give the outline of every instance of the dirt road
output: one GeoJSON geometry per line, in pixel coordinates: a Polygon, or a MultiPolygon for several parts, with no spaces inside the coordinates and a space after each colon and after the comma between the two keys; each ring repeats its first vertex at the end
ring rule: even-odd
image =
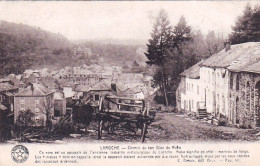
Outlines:
{"type": "Polygon", "coordinates": [[[241,129],[233,127],[217,126],[209,124],[202,120],[193,120],[188,117],[183,115],[179,115],[171,113],[157,113],[157,115],[154,123],[152,123],[149,129],[148,140],[151,141],[196,141],[202,142],[205,141],[257,141],[258,139],[255,133],[259,133],[259,130],[245,129],[241,129]]]}
{"type": "MultiPolygon", "coordinates": [[[[212,141],[216,142],[225,141],[231,142],[229,141],[258,141],[260,137],[256,135],[259,133],[259,128],[258,130],[248,129],[241,129],[233,127],[217,126],[212,125],[200,120],[193,120],[185,116],[172,113],[157,113],[156,116],[155,121],[149,126],[147,136],[144,142],[165,142],[169,141],[188,142],[194,141],[199,142],[212,141]]],[[[115,142],[119,141],[126,142],[140,142],[140,137],[139,132],[135,133],[123,130],[119,130],[112,134],[108,134],[105,130],[101,140],[97,140],[97,134],[93,125],[91,130],[90,127],[85,134],[75,140],[74,138],[68,138],[69,141],[76,141],[105,142],[110,141],[115,142]]]]}

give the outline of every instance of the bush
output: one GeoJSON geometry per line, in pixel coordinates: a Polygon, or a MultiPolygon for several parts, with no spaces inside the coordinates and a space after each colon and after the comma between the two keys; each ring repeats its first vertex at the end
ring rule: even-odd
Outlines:
{"type": "MultiPolygon", "coordinates": [[[[72,122],[70,121],[65,121],[63,122],[59,125],[57,127],[55,131],[58,133],[62,134],[63,135],[68,135],[72,132],[74,131],[74,126],[72,122]]],[[[60,121],[63,121],[63,118],[61,118],[60,121]]]]}
{"type": "MultiPolygon", "coordinates": [[[[154,101],[159,104],[165,104],[165,97],[162,95],[157,95],[154,97],[154,101]]],[[[176,105],[176,96],[171,94],[168,94],[167,98],[168,96],[168,101],[169,105],[176,105]]]]}
{"type": "Polygon", "coordinates": [[[17,119],[17,124],[20,126],[26,127],[31,126],[34,124],[34,119],[33,121],[34,115],[34,114],[31,110],[28,110],[24,111],[20,111],[20,112],[17,119]]]}
{"type": "Polygon", "coordinates": [[[222,114],[220,114],[219,122],[219,126],[226,126],[228,123],[228,118],[222,114]]]}

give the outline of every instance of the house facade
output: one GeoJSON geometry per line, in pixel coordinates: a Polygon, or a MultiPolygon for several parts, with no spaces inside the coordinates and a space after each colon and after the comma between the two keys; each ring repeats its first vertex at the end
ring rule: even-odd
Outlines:
{"type": "Polygon", "coordinates": [[[36,84],[36,83],[30,85],[20,92],[14,96],[14,123],[19,126],[25,125],[30,126],[46,126],[47,114],[51,120],[54,115],[54,91],[49,90],[42,85],[40,84],[36,84]],[[25,119],[27,115],[31,117],[29,119],[25,119]]]}
{"type": "Polygon", "coordinates": [[[233,45],[225,49],[205,60],[199,65],[199,77],[196,81],[188,77],[193,70],[191,68],[187,70],[187,73],[181,74],[182,80],[176,93],[177,97],[177,108],[189,111],[189,110],[197,112],[199,108],[189,109],[193,107],[185,106],[186,102],[193,99],[196,104],[201,101],[205,103],[205,106],[208,113],[218,118],[221,116],[226,118],[231,123],[238,126],[246,128],[251,128],[260,127],[260,115],[259,110],[260,104],[259,100],[260,88],[260,42],[250,42],[241,44],[233,45]],[[194,91],[194,86],[199,86],[198,95],[194,91]],[[195,101],[196,97],[200,101],[195,101]]]}
{"type": "Polygon", "coordinates": [[[54,95],[54,107],[53,120],[51,120],[55,123],[59,121],[60,119],[61,118],[65,116],[66,114],[66,99],[65,99],[63,94],[58,92],[55,92],[54,95]]]}
{"type": "Polygon", "coordinates": [[[1,103],[7,107],[9,111],[13,112],[13,98],[14,98],[13,96],[17,93],[18,93],[19,88],[8,83],[0,83],[0,105],[1,103]]]}
{"type": "Polygon", "coordinates": [[[200,78],[200,66],[198,66],[202,64],[202,61],[196,64],[183,72],[183,73],[179,74],[181,75],[181,81],[176,92],[177,108],[180,110],[187,110],[185,111],[196,113],[199,103],[201,103],[205,105],[204,93],[200,78]]]}

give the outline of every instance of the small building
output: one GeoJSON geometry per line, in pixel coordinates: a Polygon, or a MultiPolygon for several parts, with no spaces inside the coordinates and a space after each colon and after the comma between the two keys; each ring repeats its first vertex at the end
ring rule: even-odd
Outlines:
{"type": "Polygon", "coordinates": [[[116,94],[116,87],[112,87],[114,86],[107,80],[104,80],[100,82],[92,87],[88,92],[84,93],[83,100],[82,98],[82,103],[86,104],[90,104],[89,103],[93,106],[97,106],[99,105],[99,101],[101,97],[103,98],[107,95],[112,95],[116,94]]]}
{"type": "Polygon", "coordinates": [[[79,99],[84,96],[82,95],[87,92],[91,89],[91,87],[87,85],[76,85],[73,90],[74,90],[74,94],[73,99],[79,99]]]}
{"type": "Polygon", "coordinates": [[[200,65],[201,65],[203,61],[201,61],[186,70],[180,74],[181,78],[181,81],[178,87],[176,92],[177,108],[180,110],[185,110],[191,112],[197,113],[198,109],[199,103],[201,103],[205,105],[205,100],[203,90],[201,86],[200,79],[200,65]]]}
{"type": "Polygon", "coordinates": [[[69,98],[74,96],[75,93],[73,89],[74,89],[75,83],[74,83],[71,81],[60,81],[59,83],[61,86],[62,87],[65,98],[69,98]]]}
{"type": "Polygon", "coordinates": [[[64,98],[63,94],[58,92],[55,92],[54,95],[54,112],[53,117],[54,117],[52,121],[54,122],[52,123],[55,123],[59,121],[60,119],[61,118],[65,116],[66,114],[66,98],[64,98]]]}
{"type": "Polygon", "coordinates": [[[9,111],[13,112],[13,96],[17,93],[18,93],[19,88],[8,83],[0,83],[0,103],[1,103],[7,107],[9,111]]]}
{"type": "Polygon", "coordinates": [[[35,83],[28,86],[23,90],[14,96],[14,123],[19,126],[44,126],[46,125],[47,115],[49,118],[49,120],[53,119],[54,115],[54,91],[50,90],[46,88],[43,85],[35,83]],[[29,119],[25,119],[25,117],[29,117],[27,116],[31,117],[29,119]]]}
{"type": "MultiPolygon", "coordinates": [[[[230,46],[230,43],[225,43],[225,49],[213,55],[204,61],[199,65],[200,73],[196,84],[191,82],[191,79],[182,74],[182,79],[177,92],[177,98],[178,108],[190,109],[190,106],[182,107],[182,101],[187,100],[187,98],[193,98],[194,102],[199,102],[194,100],[197,98],[205,103],[206,111],[217,118],[221,117],[225,117],[229,123],[245,128],[251,128],[260,127],[260,89],[260,42],[249,42],[230,46]],[[194,88],[199,84],[199,94],[197,97],[194,88]],[[189,89],[193,90],[192,94],[187,95],[189,89]],[[183,79],[187,80],[185,84],[183,84],[183,79]],[[192,85],[187,85],[189,81],[192,85]]],[[[193,71],[192,69],[188,69],[189,73],[193,71]]]]}

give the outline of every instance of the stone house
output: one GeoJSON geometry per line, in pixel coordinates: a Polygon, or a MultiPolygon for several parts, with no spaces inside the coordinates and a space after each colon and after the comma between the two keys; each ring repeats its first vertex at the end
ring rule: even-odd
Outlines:
{"type": "Polygon", "coordinates": [[[55,78],[59,78],[59,81],[70,81],[76,84],[87,85],[92,86],[103,80],[103,78],[100,74],[99,71],[101,70],[97,70],[94,72],[82,66],[77,66],[79,67],[66,67],[60,70],[57,76],[55,76],[55,78]],[[96,72],[98,73],[95,73],[96,72]]]}
{"type": "Polygon", "coordinates": [[[1,103],[7,107],[9,111],[13,112],[13,96],[17,93],[18,93],[19,88],[8,83],[0,83],[0,103],[1,103]]]}
{"type": "Polygon", "coordinates": [[[83,95],[84,93],[89,91],[90,90],[90,86],[86,85],[75,85],[74,90],[73,88],[74,92],[74,96],[71,98],[76,99],[81,99],[79,98],[83,97],[83,95]]]}
{"type": "Polygon", "coordinates": [[[99,101],[102,96],[103,100],[105,96],[108,95],[113,95],[117,93],[116,87],[113,87],[111,83],[107,80],[104,80],[95,85],[87,92],[83,94],[83,96],[82,103],[86,104],[91,103],[89,104],[93,106],[97,106],[99,105],[99,101]]]}
{"type": "Polygon", "coordinates": [[[187,111],[196,113],[198,109],[199,104],[201,103],[205,105],[205,96],[203,92],[203,89],[201,85],[200,74],[200,65],[201,65],[203,61],[201,61],[191,67],[180,74],[181,78],[181,83],[180,83],[176,92],[177,93],[177,108],[180,110],[187,110],[187,111]]]}
{"type": "Polygon", "coordinates": [[[54,94],[54,107],[53,120],[51,120],[55,123],[59,121],[61,117],[65,116],[66,114],[66,98],[64,98],[64,95],[62,93],[56,92],[54,94]]]}
{"type": "Polygon", "coordinates": [[[47,114],[49,114],[49,119],[52,119],[54,115],[54,91],[48,89],[43,86],[44,85],[34,83],[30,85],[20,92],[14,96],[14,123],[18,125],[24,125],[23,123],[26,123],[23,118],[22,115],[24,115],[29,109],[30,111],[31,116],[32,115],[29,120],[31,124],[27,124],[25,125],[33,126],[46,126],[47,114]]]}
{"type": "MultiPolygon", "coordinates": [[[[200,92],[205,96],[203,100],[205,104],[207,112],[218,118],[222,115],[231,123],[242,127],[249,128],[260,127],[259,99],[260,79],[260,42],[250,42],[248,43],[239,44],[230,46],[227,42],[225,49],[203,61],[200,65],[200,92]]],[[[181,94],[176,94],[177,98],[181,98],[177,103],[185,99],[181,96],[187,91],[183,91],[183,87],[181,94]]],[[[181,90],[182,83],[178,86],[181,90]]]]}
{"type": "Polygon", "coordinates": [[[74,83],[71,81],[60,81],[59,83],[61,87],[63,90],[63,91],[65,98],[69,98],[74,96],[75,92],[74,91],[75,83],[74,83]]]}

